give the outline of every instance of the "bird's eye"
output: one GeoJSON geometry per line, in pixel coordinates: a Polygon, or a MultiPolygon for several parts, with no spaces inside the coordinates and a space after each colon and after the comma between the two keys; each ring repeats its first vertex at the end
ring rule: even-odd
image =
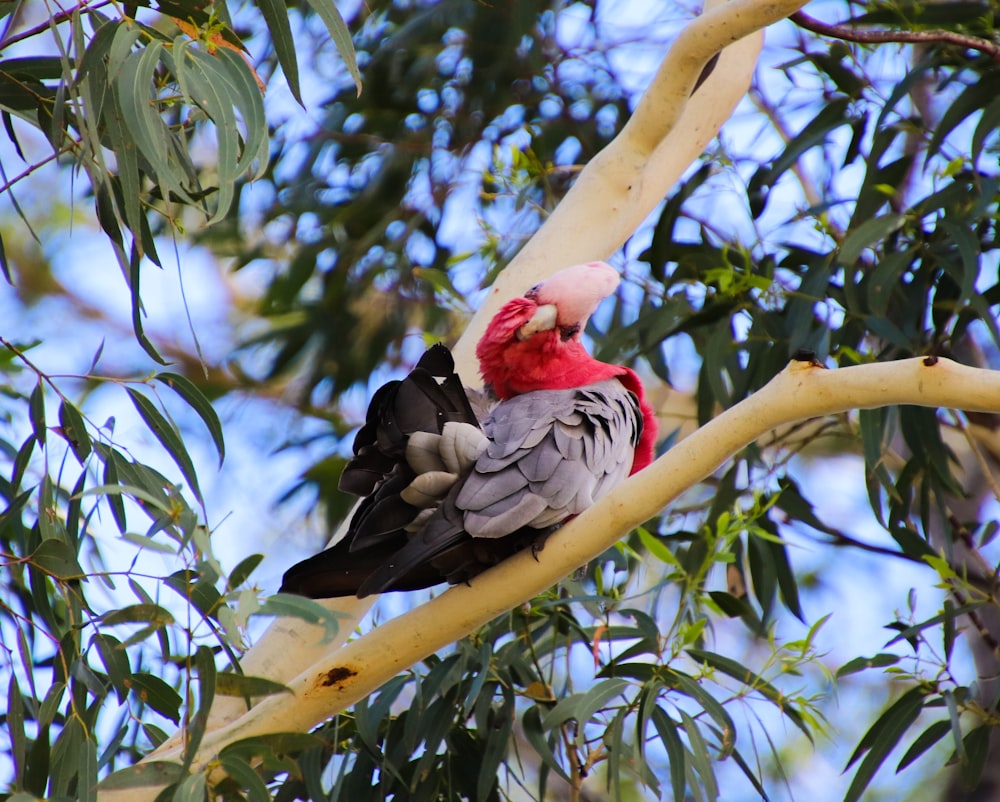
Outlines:
{"type": "Polygon", "coordinates": [[[560,327],[560,337],[563,342],[567,341],[576,335],[580,330],[580,326],[578,323],[567,326],[560,327]]]}
{"type": "Polygon", "coordinates": [[[537,300],[538,294],[542,284],[536,284],[525,293],[524,297],[529,300],[537,300]]]}

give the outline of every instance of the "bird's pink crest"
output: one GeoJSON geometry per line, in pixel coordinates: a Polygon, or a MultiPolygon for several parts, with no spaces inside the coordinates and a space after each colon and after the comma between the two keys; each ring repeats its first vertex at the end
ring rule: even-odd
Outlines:
{"type": "Polygon", "coordinates": [[[558,325],[571,325],[578,324],[582,328],[601,301],[615,291],[620,282],[620,278],[616,270],[604,262],[596,261],[570,267],[556,273],[537,286],[535,297],[539,305],[554,304],[558,307],[558,325]]]}

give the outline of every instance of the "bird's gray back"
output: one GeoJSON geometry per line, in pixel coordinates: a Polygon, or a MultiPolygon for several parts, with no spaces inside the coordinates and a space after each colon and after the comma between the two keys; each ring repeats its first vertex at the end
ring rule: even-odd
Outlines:
{"type": "Polygon", "coordinates": [[[630,473],[634,451],[642,430],[642,418],[637,399],[616,378],[578,388],[529,392],[499,403],[482,425],[489,442],[459,491],[454,503],[463,513],[465,530],[474,537],[493,538],[505,536],[523,526],[542,529],[584,511],[630,473]]]}

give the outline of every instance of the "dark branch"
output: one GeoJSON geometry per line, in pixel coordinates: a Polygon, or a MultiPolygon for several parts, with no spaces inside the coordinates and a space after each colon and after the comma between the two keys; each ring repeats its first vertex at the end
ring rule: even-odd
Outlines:
{"type": "Polygon", "coordinates": [[[788,18],[801,27],[814,33],[853,42],[873,44],[882,43],[948,44],[984,52],[1000,64],[1000,44],[977,37],[946,30],[908,31],[891,31],[885,30],[861,31],[844,24],[827,24],[799,11],[788,18]]]}

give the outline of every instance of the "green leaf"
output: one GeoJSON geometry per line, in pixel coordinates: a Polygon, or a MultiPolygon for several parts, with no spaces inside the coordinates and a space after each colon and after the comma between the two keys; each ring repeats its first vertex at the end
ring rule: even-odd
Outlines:
{"type": "Polygon", "coordinates": [[[140,276],[142,260],[138,244],[134,243],[128,258],[128,284],[130,292],[133,333],[140,345],[150,358],[162,365],[167,364],[166,360],[159,354],[155,347],[145,334],[142,321],[143,310],[140,295],[140,276]]]}
{"type": "Polygon", "coordinates": [[[751,768],[749,764],[739,751],[734,749],[732,753],[732,757],[743,773],[751,783],[757,793],[764,802],[769,802],[769,798],[764,787],[751,768]]]}
{"type": "Polygon", "coordinates": [[[162,372],[152,377],[157,381],[161,382],[180,395],[199,416],[205,424],[208,429],[219,456],[219,466],[223,463],[225,455],[225,448],[223,432],[220,420],[211,403],[198,388],[194,383],[184,376],[174,373],[162,372]]]}
{"type": "Polygon", "coordinates": [[[39,505],[38,528],[43,540],[53,539],[67,542],[68,537],[55,503],[53,481],[47,473],[43,477],[39,493],[39,505]]]}
{"type": "Polygon", "coordinates": [[[123,20],[117,27],[114,33],[113,39],[108,50],[108,59],[107,63],[109,76],[114,76],[120,73],[125,60],[132,51],[133,46],[142,34],[141,28],[131,20],[123,20]]]}
{"type": "Polygon", "coordinates": [[[709,750],[696,721],[684,710],[680,710],[681,725],[688,737],[690,744],[691,766],[700,777],[705,789],[706,795],[709,800],[715,800],[718,796],[718,790],[711,764],[709,750]]]}
{"type": "Polygon", "coordinates": [[[31,555],[29,559],[31,563],[49,575],[61,580],[78,579],[84,577],[85,573],[78,561],[76,553],[72,546],[60,539],[51,538],[42,541],[38,547],[31,555]]]}
{"type": "Polygon", "coordinates": [[[886,254],[881,259],[869,275],[866,283],[867,289],[867,300],[871,313],[877,317],[886,317],[889,306],[889,302],[895,293],[901,292],[901,279],[904,273],[911,267],[919,252],[918,248],[912,247],[905,250],[886,254]]]}
{"type": "Polygon", "coordinates": [[[111,510],[113,518],[120,534],[124,533],[127,527],[126,515],[123,501],[120,493],[111,493],[110,488],[117,487],[119,483],[119,476],[115,460],[109,449],[98,449],[104,464],[104,468],[102,476],[103,488],[108,488],[106,495],[106,500],[111,510]]]}
{"type": "Polygon", "coordinates": [[[26,759],[23,781],[24,788],[38,797],[44,797],[50,774],[50,744],[48,722],[39,730],[29,749],[26,759]]]}
{"type": "Polygon", "coordinates": [[[154,95],[155,77],[162,58],[171,59],[162,41],[154,39],[143,48],[126,56],[117,75],[112,74],[126,130],[132,135],[140,153],[149,163],[155,175],[161,194],[165,197],[173,192],[182,203],[197,207],[198,203],[192,194],[196,185],[184,186],[197,180],[191,165],[187,161],[186,150],[176,147],[173,136],[160,114],[160,104],[154,95]]]}
{"type": "Polygon", "coordinates": [[[189,770],[192,762],[197,753],[205,732],[216,691],[216,681],[217,671],[213,654],[210,648],[205,645],[199,645],[193,658],[198,675],[198,709],[188,722],[187,731],[187,739],[183,759],[184,770],[189,770]]]}
{"type": "Polygon", "coordinates": [[[77,767],[76,757],[84,748],[84,743],[87,738],[85,734],[79,717],[73,716],[68,718],[52,746],[50,761],[50,794],[55,797],[68,796],[70,786],[77,774],[77,767]]]}
{"type": "Polygon", "coordinates": [[[961,762],[959,771],[962,787],[966,789],[976,789],[982,776],[986,761],[989,755],[989,746],[991,734],[994,728],[990,723],[983,724],[969,732],[964,738],[963,742],[966,759],[961,762]]]}
{"type": "Polygon", "coordinates": [[[143,420],[163,446],[177,465],[196,497],[201,501],[202,497],[193,463],[182,440],[173,427],[146,396],[126,386],[126,391],[143,420]]]}
{"type": "Polygon", "coordinates": [[[325,24],[346,67],[354,82],[359,97],[362,90],[362,83],[357,63],[355,51],[349,30],[333,0],[307,0],[308,3],[325,24]]]}
{"type": "Polygon", "coordinates": [[[131,679],[131,686],[133,694],[152,709],[174,723],[179,725],[180,717],[181,696],[173,688],[160,678],[146,673],[134,673],[131,679]]]}
{"type": "Polygon", "coordinates": [[[863,250],[870,246],[874,246],[883,240],[890,234],[900,229],[906,222],[905,216],[893,212],[882,216],[866,220],[848,234],[841,245],[839,253],[839,261],[845,266],[850,267],[857,262],[863,250]]]}
{"type": "Polygon", "coordinates": [[[849,661],[839,668],[836,673],[837,678],[844,677],[871,668],[879,668],[894,665],[899,662],[901,658],[897,655],[889,653],[880,653],[870,657],[857,657],[849,661]]]}
{"type": "Polygon", "coordinates": [[[484,728],[486,743],[478,766],[479,772],[476,797],[477,802],[487,802],[491,797],[491,793],[496,787],[501,765],[508,752],[511,735],[515,719],[515,702],[513,690],[507,686],[503,691],[503,703],[496,712],[492,725],[484,728]]]}
{"type": "MultiPolygon", "coordinates": [[[[713,718],[719,729],[735,738],[736,730],[734,722],[721,704],[692,677],[682,672],[669,668],[662,672],[664,684],[674,688],[693,699],[700,704],[706,713],[713,718]]],[[[730,741],[729,745],[722,745],[731,747],[735,741],[730,741]]]]}
{"type": "MultiPolygon", "coordinates": [[[[115,497],[119,498],[124,495],[146,503],[165,513],[169,514],[173,511],[161,498],[141,488],[132,485],[122,484],[106,484],[89,488],[78,495],[82,497],[92,495],[102,495],[110,498],[115,497]]],[[[108,464],[114,464],[109,459],[108,464]]]]}
{"type": "Polygon", "coordinates": [[[956,626],[956,619],[953,614],[954,608],[953,602],[949,599],[944,599],[943,604],[944,609],[943,612],[946,616],[943,621],[943,643],[945,660],[950,662],[955,641],[957,627],[956,626]]]}
{"type": "Polygon", "coordinates": [[[42,380],[40,379],[30,394],[29,405],[29,417],[35,439],[40,445],[44,446],[46,442],[46,438],[47,430],[45,416],[44,393],[42,380]]]}
{"type": "Polygon", "coordinates": [[[191,46],[192,41],[181,35],[174,42],[174,62],[182,93],[198,105],[215,124],[216,136],[216,166],[218,174],[218,185],[215,211],[208,220],[208,226],[216,223],[226,215],[233,199],[235,182],[239,174],[237,150],[237,122],[231,99],[225,96],[228,82],[220,77],[214,69],[215,61],[213,57],[191,46]]]}
{"type": "Polygon", "coordinates": [[[211,575],[207,576],[183,569],[167,577],[164,581],[166,585],[176,591],[178,595],[200,612],[207,617],[212,616],[223,601],[211,575]]]}
{"type": "Polygon", "coordinates": [[[628,680],[620,678],[610,678],[596,683],[585,693],[570,695],[560,700],[542,719],[541,725],[544,730],[550,730],[558,727],[568,720],[578,720],[577,737],[582,741],[584,730],[583,725],[587,723],[596,711],[602,708],[608,701],[624,692],[631,684],[628,680]]]}
{"type": "Polygon", "coordinates": [[[800,604],[795,576],[788,558],[787,550],[784,544],[765,538],[764,548],[770,551],[773,559],[773,564],[782,601],[790,612],[801,621],[805,623],[805,617],[800,604]]]}
{"type": "Polygon", "coordinates": [[[765,539],[757,537],[747,537],[747,561],[752,581],[753,590],[758,602],[761,606],[762,616],[765,620],[769,617],[772,609],[777,587],[777,577],[773,557],[773,552],[768,548],[765,539]]]}
{"type": "Polygon", "coordinates": [[[227,590],[234,590],[240,587],[255,569],[263,560],[263,554],[253,554],[242,560],[233,570],[230,574],[227,580],[227,590]]]}
{"type": "Polygon", "coordinates": [[[38,710],[37,719],[39,726],[46,728],[54,721],[59,712],[59,708],[66,690],[66,683],[61,680],[48,689],[45,694],[42,704],[38,710]]]}
{"type": "Polygon", "coordinates": [[[636,531],[644,547],[648,552],[666,565],[679,566],[677,559],[663,541],[655,536],[643,527],[638,527],[636,531]]]}
{"type": "Polygon", "coordinates": [[[904,627],[900,627],[899,633],[885,645],[890,646],[902,640],[909,640],[925,629],[936,626],[944,622],[949,618],[953,620],[958,617],[978,609],[988,602],[984,601],[971,602],[957,607],[950,605],[942,612],[919,623],[904,627]]]}
{"type": "Polygon", "coordinates": [[[178,548],[155,540],[151,537],[144,534],[129,532],[124,532],[121,536],[122,540],[131,544],[141,549],[146,549],[158,553],[176,556],[178,553],[178,548]]]}
{"type": "Polygon", "coordinates": [[[105,634],[97,634],[91,639],[91,644],[96,650],[110,681],[116,692],[119,703],[124,702],[129,692],[129,682],[132,672],[127,651],[118,639],[113,636],[105,634]]]}
{"type": "Polygon", "coordinates": [[[927,158],[934,156],[943,144],[947,136],[966,118],[994,102],[1000,95],[1000,73],[993,72],[984,74],[982,78],[965,89],[960,96],[950,103],[935,127],[933,135],[927,149],[927,158]]]}
{"type": "Polygon", "coordinates": [[[976,128],[972,141],[971,154],[973,163],[978,161],[988,137],[1000,126],[1000,96],[984,109],[976,128]]]}
{"type": "Polygon", "coordinates": [[[760,167],[750,181],[748,187],[751,210],[754,217],[759,217],[763,212],[770,194],[768,190],[776,184],[781,175],[797,163],[804,152],[825,142],[830,132],[837,128],[850,123],[852,118],[848,117],[849,98],[841,97],[824,104],[819,112],[786,146],[782,154],[769,165],[760,167]]]}
{"type": "Polygon", "coordinates": [[[22,785],[22,777],[25,767],[25,758],[27,750],[27,740],[25,732],[25,719],[23,698],[14,672],[10,671],[7,698],[6,727],[10,741],[10,750],[9,755],[12,760],[13,783],[15,787],[22,785]]]}
{"type": "Polygon", "coordinates": [[[915,740],[898,764],[896,769],[897,773],[908,766],[951,731],[951,722],[947,720],[940,720],[927,727],[915,740]]]}
{"type": "Polygon", "coordinates": [[[115,154],[118,177],[95,172],[93,188],[98,221],[112,243],[120,262],[125,263],[125,251],[115,207],[117,203],[121,219],[125,221],[141,251],[143,243],[141,233],[143,218],[141,211],[142,191],[136,144],[125,126],[118,94],[112,90],[112,74],[108,68],[124,59],[140,31],[128,20],[106,21],[97,28],[80,62],[77,79],[87,112],[85,129],[92,150],[108,144],[115,154]]]}
{"type": "Polygon", "coordinates": [[[59,408],[59,419],[63,436],[68,442],[75,456],[82,466],[90,454],[92,449],[91,440],[87,432],[83,417],[75,405],[64,399],[59,408]]]}
{"type": "Polygon", "coordinates": [[[285,732],[283,733],[272,733],[246,738],[227,745],[220,750],[220,757],[234,757],[248,760],[255,757],[279,756],[297,753],[311,749],[326,747],[326,742],[315,734],[295,732],[285,732]]]}
{"type": "Polygon", "coordinates": [[[223,696],[258,697],[291,692],[289,688],[281,683],[262,677],[245,675],[232,672],[218,672],[216,676],[216,693],[223,696]]]}
{"type": "Polygon", "coordinates": [[[187,776],[181,781],[173,795],[173,802],[205,802],[206,798],[207,784],[207,776],[203,771],[199,773],[187,776]]]}
{"type": "MultiPolygon", "coordinates": [[[[0,270],[3,274],[5,279],[10,286],[14,286],[14,284],[2,236],[0,236],[0,270]]],[[[4,111],[3,116],[5,124],[8,124],[9,118],[9,114],[4,111]]]]}
{"type": "Polygon", "coordinates": [[[266,785],[256,770],[246,761],[235,755],[227,754],[219,758],[220,766],[236,783],[246,794],[251,802],[269,802],[272,798],[266,785]]]}
{"type": "Polygon", "coordinates": [[[250,180],[256,180],[266,174],[270,156],[269,130],[262,97],[262,91],[257,82],[257,77],[246,60],[240,55],[228,49],[217,50],[217,58],[207,65],[210,70],[214,70],[223,78],[227,79],[231,102],[241,115],[246,133],[246,138],[236,168],[239,173],[250,172],[256,161],[256,169],[250,174],[250,180]]]}
{"type": "Polygon", "coordinates": [[[11,492],[17,492],[20,488],[24,473],[27,467],[37,441],[34,435],[29,435],[19,449],[14,460],[12,476],[11,477],[11,492]]]}
{"type": "Polygon", "coordinates": [[[844,798],[844,802],[857,802],[871,781],[875,773],[898,743],[902,736],[918,717],[923,707],[926,691],[921,687],[916,687],[907,692],[881,714],[862,738],[847,764],[845,770],[851,766],[864,754],[862,760],[844,798]]]}
{"type": "Polygon", "coordinates": [[[150,624],[158,627],[172,625],[175,621],[174,616],[166,609],[158,605],[150,603],[130,605],[120,609],[111,611],[103,616],[102,621],[105,626],[111,626],[126,623],[139,623],[150,624]]]}
{"type": "Polygon", "coordinates": [[[98,765],[97,744],[94,733],[90,733],[84,738],[82,746],[75,755],[77,777],[76,790],[76,802],[97,802],[98,765]]]}
{"type": "Polygon", "coordinates": [[[674,800],[686,799],[685,793],[686,783],[686,757],[684,748],[677,731],[678,724],[672,719],[660,708],[656,707],[652,712],[652,720],[659,736],[667,752],[670,770],[671,782],[674,800]]]}
{"type": "Polygon", "coordinates": [[[304,105],[301,97],[296,47],[293,38],[285,0],[257,0],[257,4],[268,28],[278,61],[281,67],[290,91],[295,99],[300,105],[304,105]]]}
{"type": "Polygon", "coordinates": [[[545,735],[541,720],[539,706],[532,706],[526,710],[522,718],[522,725],[524,733],[528,741],[535,750],[543,762],[549,769],[554,771],[568,783],[573,783],[556,758],[553,749],[545,735]]]}
{"type": "Polygon", "coordinates": [[[889,414],[887,408],[859,410],[859,426],[866,468],[866,477],[869,481],[869,495],[872,508],[881,523],[883,522],[881,503],[876,493],[877,487],[872,480],[876,480],[892,499],[898,499],[893,482],[883,462],[883,447],[889,436],[889,414]]]}

